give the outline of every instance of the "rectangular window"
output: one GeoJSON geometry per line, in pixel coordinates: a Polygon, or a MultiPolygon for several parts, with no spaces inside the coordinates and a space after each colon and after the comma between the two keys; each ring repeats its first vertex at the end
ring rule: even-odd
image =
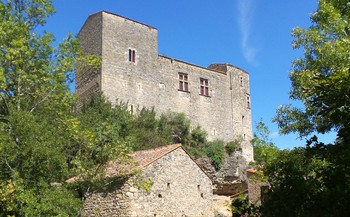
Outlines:
{"type": "Polygon", "coordinates": [[[134,62],[135,64],[136,60],[136,51],[132,49],[129,49],[129,60],[130,62],[134,62]]]}
{"type": "Polygon", "coordinates": [[[208,79],[200,78],[200,94],[205,96],[209,96],[209,86],[208,79]]]}
{"type": "Polygon", "coordinates": [[[179,73],[179,90],[183,91],[188,92],[189,88],[188,90],[188,75],[183,73],[179,73]]]}

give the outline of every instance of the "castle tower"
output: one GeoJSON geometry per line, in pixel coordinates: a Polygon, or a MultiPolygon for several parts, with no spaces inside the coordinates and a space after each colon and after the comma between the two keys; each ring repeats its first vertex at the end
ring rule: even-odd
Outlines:
{"type": "Polygon", "coordinates": [[[252,137],[249,78],[249,74],[243,70],[229,64],[213,64],[206,68],[164,56],[158,55],[158,32],[156,28],[138,22],[109,12],[102,11],[92,15],[86,21],[79,34],[83,50],[87,53],[98,55],[102,57],[102,66],[98,71],[82,66],[78,68],[76,87],[76,92],[79,98],[83,99],[90,96],[92,92],[100,90],[113,102],[117,101],[128,102],[132,110],[138,107],[154,107],[158,114],[169,111],[185,113],[194,125],[199,125],[207,131],[209,140],[221,139],[227,141],[242,139],[242,155],[248,163],[253,160],[253,150],[250,141],[252,137]]]}

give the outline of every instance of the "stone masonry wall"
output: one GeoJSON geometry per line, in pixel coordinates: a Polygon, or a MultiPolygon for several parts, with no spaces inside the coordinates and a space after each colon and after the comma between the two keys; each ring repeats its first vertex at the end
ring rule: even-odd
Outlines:
{"type": "Polygon", "coordinates": [[[119,216],[148,217],[160,216],[175,217],[179,216],[198,217],[202,216],[209,217],[214,215],[212,204],[212,184],[209,178],[195,163],[185,152],[182,148],[178,148],[149,165],[142,170],[143,177],[153,179],[153,184],[149,192],[144,192],[144,190],[136,187],[130,181],[121,187],[111,192],[95,193],[87,197],[81,216],[119,216]]]}
{"type": "Polygon", "coordinates": [[[106,191],[102,191],[94,192],[86,196],[83,208],[81,212],[81,217],[119,217],[124,217],[129,216],[128,209],[130,205],[131,201],[129,197],[132,193],[129,190],[131,186],[127,183],[123,186],[114,186],[114,190],[106,191]]]}
{"type": "MultiPolygon", "coordinates": [[[[102,25],[102,14],[98,13],[91,16],[85,23],[79,34],[80,44],[83,51],[86,55],[94,54],[95,55],[102,56],[102,28],[100,28],[102,25]]],[[[80,99],[79,106],[80,107],[83,100],[90,97],[96,91],[100,90],[101,82],[101,69],[95,69],[91,67],[84,63],[79,63],[77,67],[76,84],[76,92],[80,99]]]]}
{"type": "Polygon", "coordinates": [[[89,93],[86,89],[97,87],[113,102],[120,101],[129,103],[131,111],[144,107],[154,107],[158,114],[169,111],[185,113],[194,125],[199,125],[207,131],[209,140],[221,139],[225,141],[231,141],[237,139],[242,139],[242,154],[248,163],[253,160],[253,150],[250,141],[252,134],[249,83],[249,74],[234,66],[227,64],[212,64],[209,68],[205,68],[167,57],[158,55],[158,30],[152,27],[108,12],[101,12],[89,17],[80,34],[88,44],[88,47],[96,47],[96,50],[89,49],[99,55],[101,46],[102,64],[101,71],[97,77],[87,74],[88,79],[77,78],[77,95],[83,98],[85,93],[89,93]],[[179,73],[188,74],[189,86],[188,92],[179,90],[179,73]],[[209,96],[200,95],[200,78],[208,79],[209,85],[209,96]],[[129,49],[136,51],[136,62],[129,61],[129,49]],[[94,82],[84,82],[89,79],[94,82]],[[101,31],[96,31],[99,27],[101,31]],[[84,83],[87,87],[82,87],[84,83]]]}

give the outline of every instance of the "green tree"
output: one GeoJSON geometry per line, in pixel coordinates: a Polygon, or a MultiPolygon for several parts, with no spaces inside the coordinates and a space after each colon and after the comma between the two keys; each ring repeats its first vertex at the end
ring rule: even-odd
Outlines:
{"type": "Polygon", "coordinates": [[[263,205],[263,211],[266,216],[312,216],[348,216],[350,212],[349,206],[350,204],[348,172],[347,172],[349,161],[349,146],[328,145],[318,142],[316,136],[309,140],[306,148],[296,148],[292,150],[283,150],[276,159],[265,167],[264,171],[268,178],[271,185],[271,191],[263,205]]]}
{"type": "Polygon", "coordinates": [[[184,113],[177,113],[168,111],[167,113],[161,115],[160,122],[167,123],[163,126],[163,132],[170,133],[172,143],[180,143],[188,147],[197,147],[204,145],[206,142],[207,133],[199,126],[196,127],[191,130],[192,127],[191,122],[184,113]]]}
{"type": "Polygon", "coordinates": [[[280,151],[277,146],[273,143],[269,137],[270,133],[269,129],[268,128],[265,123],[261,120],[256,124],[256,130],[253,137],[252,142],[254,150],[254,159],[256,164],[262,166],[267,164],[271,162],[276,159],[280,151]]]}
{"type": "Polygon", "coordinates": [[[292,89],[290,95],[292,99],[301,101],[304,105],[304,109],[292,107],[291,105],[281,106],[278,110],[275,120],[278,124],[282,133],[296,132],[303,136],[307,136],[314,132],[325,133],[331,130],[338,130],[340,136],[344,133],[349,132],[350,114],[350,105],[349,101],[350,85],[350,61],[349,57],[350,49],[350,29],[349,25],[350,19],[350,5],[348,0],[319,0],[318,9],[312,14],[311,19],[313,24],[309,29],[297,28],[293,29],[293,35],[296,39],[293,43],[294,48],[304,48],[304,57],[296,59],[293,64],[293,69],[290,75],[292,83],[292,89]]]}
{"type": "Polygon", "coordinates": [[[79,166],[82,157],[79,152],[94,144],[88,132],[81,130],[80,123],[74,115],[75,97],[69,90],[68,84],[74,77],[75,64],[80,54],[77,41],[70,35],[57,46],[53,46],[54,36],[48,32],[38,33],[37,28],[45,24],[46,18],[54,13],[54,9],[50,0],[13,0],[0,2],[0,134],[0,216],[71,216],[77,213],[81,205],[81,201],[77,192],[64,184],[66,179],[74,174],[82,171],[83,167],[79,166]]]}
{"type": "Polygon", "coordinates": [[[292,82],[290,97],[303,103],[303,108],[297,108],[290,105],[282,106],[278,109],[275,119],[282,133],[297,132],[301,137],[309,136],[313,133],[326,133],[332,130],[337,131],[337,140],[332,144],[324,144],[318,141],[316,136],[309,139],[305,147],[283,152],[266,169],[266,174],[269,178],[272,192],[264,205],[266,216],[350,216],[350,198],[348,192],[350,192],[350,142],[348,136],[350,132],[349,100],[350,74],[350,60],[349,56],[350,50],[350,5],[348,0],[319,0],[317,10],[310,16],[313,24],[309,29],[295,28],[292,33],[296,39],[293,43],[294,48],[304,48],[304,56],[294,61],[290,78],[292,82]]]}
{"type": "MultiPolygon", "coordinates": [[[[128,139],[133,121],[133,117],[128,110],[126,104],[120,103],[114,106],[100,93],[96,93],[89,100],[85,101],[82,108],[78,113],[77,117],[80,123],[82,132],[84,132],[87,137],[88,145],[83,145],[77,146],[75,152],[80,154],[75,154],[76,157],[79,157],[79,164],[85,168],[90,168],[94,167],[103,169],[103,166],[110,160],[119,160],[121,161],[126,160],[126,154],[131,152],[132,145],[128,139]]],[[[95,176],[97,172],[101,172],[102,171],[94,170],[91,175],[95,176]]]]}
{"type": "Polygon", "coordinates": [[[156,113],[153,108],[151,109],[141,108],[134,117],[131,130],[129,137],[132,143],[134,150],[139,150],[152,148],[161,146],[169,144],[172,144],[172,134],[168,119],[161,117],[160,119],[156,117],[156,113]]]}

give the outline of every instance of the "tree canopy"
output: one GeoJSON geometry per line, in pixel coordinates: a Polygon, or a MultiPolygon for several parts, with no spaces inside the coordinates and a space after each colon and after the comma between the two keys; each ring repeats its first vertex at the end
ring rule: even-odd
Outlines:
{"type": "Polygon", "coordinates": [[[93,161],[93,157],[83,157],[80,153],[85,153],[94,145],[91,133],[81,129],[79,120],[74,116],[75,96],[71,92],[68,85],[74,77],[75,64],[79,57],[78,42],[71,34],[57,46],[52,46],[55,39],[51,33],[38,31],[38,27],[44,25],[47,17],[54,13],[52,2],[48,0],[10,0],[0,2],[0,142],[0,216],[69,216],[77,213],[82,203],[76,191],[68,188],[64,181],[69,177],[89,168],[80,162],[93,161]]]}
{"type": "Polygon", "coordinates": [[[305,29],[297,27],[293,31],[294,40],[293,48],[304,48],[304,56],[293,61],[293,67],[290,77],[292,84],[292,89],[290,93],[290,98],[303,102],[303,109],[286,105],[280,107],[274,120],[279,126],[282,133],[296,132],[303,137],[309,136],[315,133],[326,133],[332,130],[337,131],[337,140],[332,144],[325,144],[319,141],[316,136],[309,138],[305,148],[298,148],[282,151],[275,160],[263,169],[271,185],[271,192],[264,204],[263,214],[267,216],[350,216],[350,200],[349,196],[350,186],[350,142],[349,138],[350,128],[350,45],[350,4],[348,0],[319,0],[317,10],[311,15],[312,27],[305,29]]]}
{"type": "Polygon", "coordinates": [[[253,137],[252,142],[254,150],[254,159],[256,166],[263,166],[270,163],[276,159],[280,151],[277,146],[273,143],[269,137],[270,133],[269,129],[268,128],[265,123],[261,120],[256,124],[256,130],[253,137]]]}
{"type": "Polygon", "coordinates": [[[304,56],[293,61],[293,69],[290,75],[292,86],[290,97],[303,103],[304,108],[298,108],[288,105],[280,107],[275,120],[278,124],[282,133],[296,132],[303,136],[307,136],[314,132],[325,133],[331,130],[335,130],[342,134],[343,131],[349,132],[350,110],[350,60],[349,56],[350,50],[350,5],[348,0],[319,0],[318,9],[311,15],[312,27],[305,29],[299,27],[295,28],[292,33],[295,38],[293,45],[294,48],[304,48],[304,56]]]}

